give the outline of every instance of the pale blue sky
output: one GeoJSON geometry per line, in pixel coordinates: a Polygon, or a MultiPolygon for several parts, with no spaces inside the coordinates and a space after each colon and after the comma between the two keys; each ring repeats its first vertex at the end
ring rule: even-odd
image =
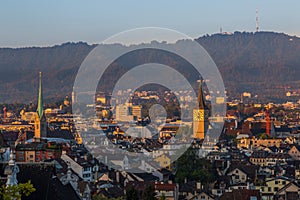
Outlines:
{"type": "Polygon", "coordinates": [[[253,0],[249,1],[233,0],[212,0],[208,1],[194,0],[189,1],[159,0],[144,1],[140,0],[106,0],[102,1],[98,0],[81,1],[77,0],[54,0],[50,1],[38,0],[15,1],[1,1],[0,6],[0,47],[48,46],[59,44],[66,42],[73,42],[82,41],[90,43],[98,43],[110,36],[119,32],[133,28],[149,26],[161,27],[174,29],[195,38],[207,34],[211,34],[219,32],[220,26],[226,31],[230,32],[237,31],[246,31],[251,32],[255,31],[255,10],[257,6],[259,10],[259,25],[261,31],[270,31],[283,32],[293,35],[300,36],[300,1],[296,0],[290,1],[275,0],[263,1],[253,0]]]}

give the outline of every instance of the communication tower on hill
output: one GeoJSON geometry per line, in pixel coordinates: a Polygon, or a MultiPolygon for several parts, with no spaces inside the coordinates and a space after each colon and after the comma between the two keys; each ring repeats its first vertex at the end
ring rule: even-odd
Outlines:
{"type": "Polygon", "coordinates": [[[259,30],[258,16],[258,8],[256,8],[256,32],[260,31],[259,30]]]}

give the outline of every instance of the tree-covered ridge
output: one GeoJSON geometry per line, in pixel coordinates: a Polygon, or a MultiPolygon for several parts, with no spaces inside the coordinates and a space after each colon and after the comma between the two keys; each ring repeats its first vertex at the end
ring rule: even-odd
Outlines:
{"type": "MultiPolygon", "coordinates": [[[[226,88],[230,95],[237,96],[244,91],[255,92],[261,97],[268,95],[275,99],[284,96],[284,90],[280,89],[284,86],[290,86],[298,89],[300,85],[299,76],[300,78],[300,39],[296,37],[280,33],[269,32],[247,33],[236,32],[231,35],[221,34],[207,35],[196,39],[209,53],[217,65],[223,77],[226,88]]],[[[8,48],[0,48],[0,102],[27,102],[34,101],[37,93],[38,71],[43,71],[43,82],[46,101],[55,100],[63,98],[66,94],[70,95],[76,75],[78,69],[81,63],[88,54],[95,46],[84,43],[68,43],[51,47],[42,47],[20,48],[16,49],[8,48]]],[[[134,63],[139,63],[148,61],[154,58],[158,60],[164,61],[164,64],[173,65],[175,68],[185,70],[187,78],[193,80],[199,77],[190,68],[182,69],[184,65],[181,60],[175,59],[171,59],[167,55],[151,53],[146,56],[139,56],[140,52],[135,55],[134,63]]],[[[123,46],[112,44],[109,49],[113,51],[118,48],[127,48],[123,46]]],[[[119,60],[125,63],[133,62],[133,56],[119,60]]],[[[113,71],[115,77],[120,73],[124,73],[124,70],[113,71]]],[[[118,68],[118,63],[114,63],[112,66],[118,68]]],[[[104,84],[111,84],[111,78],[104,84]]],[[[180,41],[176,45],[180,46],[180,41]]]]}

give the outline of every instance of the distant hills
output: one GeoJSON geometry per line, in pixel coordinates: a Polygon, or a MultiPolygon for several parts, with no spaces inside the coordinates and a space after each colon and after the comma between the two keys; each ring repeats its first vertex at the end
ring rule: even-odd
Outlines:
{"type": "MultiPolygon", "coordinates": [[[[229,95],[233,97],[239,97],[240,92],[247,91],[257,95],[259,99],[276,101],[283,100],[286,91],[291,90],[299,91],[300,85],[300,40],[299,38],[281,33],[268,32],[248,33],[235,32],[233,35],[220,34],[208,35],[196,39],[209,53],[217,65],[223,77],[225,85],[229,95]]],[[[46,101],[57,101],[62,99],[66,95],[70,95],[77,71],[81,63],[88,54],[96,45],[90,45],[81,42],[79,43],[67,43],[51,47],[9,48],[0,48],[0,102],[12,103],[15,102],[35,102],[37,94],[38,75],[38,71],[43,71],[43,76],[44,94],[46,101]]],[[[120,45],[115,45],[111,48],[120,48],[120,45]]],[[[193,76],[192,72],[189,76],[193,76]]]]}
{"type": "Polygon", "coordinates": [[[232,35],[223,35],[219,34],[202,37],[196,40],[205,47],[216,63],[223,77],[226,87],[232,95],[237,96],[237,93],[248,91],[258,95],[261,99],[265,99],[277,101],[284,98],[285,92],[288,90],[299,90],[300,86],[300,39],[296,37],[287,35],[282,33],[267,32],[247,33],[236,32],[232,35]]]}

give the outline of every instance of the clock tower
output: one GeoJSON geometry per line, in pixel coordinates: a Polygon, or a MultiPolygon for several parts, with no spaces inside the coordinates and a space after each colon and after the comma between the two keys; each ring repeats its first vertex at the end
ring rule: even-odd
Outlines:
{"type": "Polygon", "coordinates": [[[198,108],[194,109],[193,112],[193,135],[194,139],[200,139],[198,140],[204,139],[205,133],[205,105],[203,95],[202,84],[202,80],[200,80],[200,83],[198,93],[198,98],[197,102],[198,104],[198,108]]]}

